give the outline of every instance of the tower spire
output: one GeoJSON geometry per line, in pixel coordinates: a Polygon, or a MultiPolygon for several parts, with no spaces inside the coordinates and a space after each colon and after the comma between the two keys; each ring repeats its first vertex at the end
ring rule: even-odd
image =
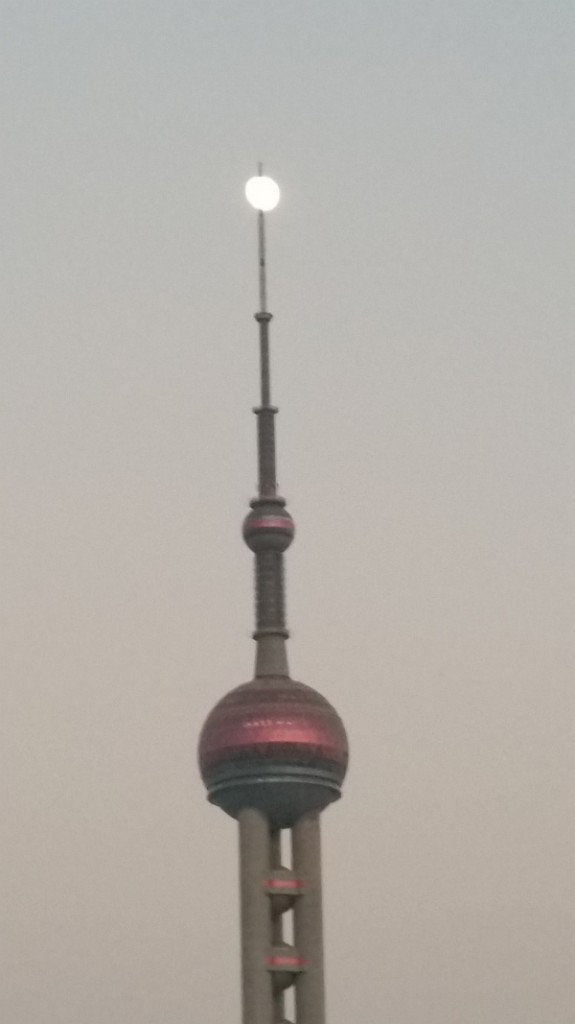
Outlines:
{"type": "MultiPolygon", "coordinates": [[[[258,209],[258,248],[259,270],[259,286],[260,312],[265,312],[267,307],[266,276],[265,228],[264,209],[258,209]]],[[[263,178],[263,166],[261,162],[258,165],[258,177],[263,178]]]]}
{"type": "Polygon", "coordinates": [[[263,176],[263,169],[260,163],[257,177],[251,180],[253,195],[247,197],[258,212],[258,240],[259,308],[255,315],[259,330],[260,380],[260,403],[254,410],[257,417],[258,495],[250,502],[251,509],[244,522],[243,533],[246,544],[255,554],[255,589],[256,627],[253,635],[256,642],[256,677],[289,676],[286,646],[285,642],[289,634],[285,622],[284,575],[283,556],[294,536],[294,523],[285,506],[285,500],[277,494],[276,465],[275,417],[278,410],[271,402],[270,346],[269,329],[272,315],[267,308],[267,296],[265,230],[265,212],[273,208],[279,198],[279,190],[272,180],[263,176]]]}

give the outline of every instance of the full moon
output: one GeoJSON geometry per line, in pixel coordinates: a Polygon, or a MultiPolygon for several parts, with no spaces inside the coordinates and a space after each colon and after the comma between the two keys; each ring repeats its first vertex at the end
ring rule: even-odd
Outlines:
{"type": "Polygon", "coordinates": [[[280,197],[280,191],[279,187],[275,181],[269,177],[261,175],[253,177],[249,179],[245,187],[245,192],[247,200],[255,209],[263,212],[267,212],[275,208],[279,201],[280,197]]]}

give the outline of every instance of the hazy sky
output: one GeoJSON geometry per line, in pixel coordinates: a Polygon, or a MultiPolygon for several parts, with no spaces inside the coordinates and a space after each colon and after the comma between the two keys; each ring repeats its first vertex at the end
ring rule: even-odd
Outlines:
{"type": "Polygon", "coordinates": [[[288,560],[291,673],[325,692],[349,728],[353,761],[343,802],[324,816],[329,1024],[572,1024],[575,1011],[575,922],[573,616],[575,609],[573,392],[575,109],[575,9],[571,0],[316,0],[312,3],[271,0],[0,0],[2,231],[2,788],[2,969],[0,1019],[7,1024],[218,1024],[239,1021],[236,835],[233,822],[207,804],[194,760],[198,730],[214,701],[253,672],[251,565],[239,529],[255,484],[256,323],[255,220],[242,195],[259,159],[283,187],[283,202],[269,221],[270,298],[282,485],[299,530],[288,560]]]}

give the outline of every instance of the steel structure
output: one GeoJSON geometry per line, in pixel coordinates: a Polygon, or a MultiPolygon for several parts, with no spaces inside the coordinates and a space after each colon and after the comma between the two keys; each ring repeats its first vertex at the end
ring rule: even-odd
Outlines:
{"type": "Polygon", "coordinates": [[[331,704],[313,688],[290,678],[287,658],[283,558],[294,537],[294,524],[276,484],[275,406],[271,403],[269,329],[272,316],[267,308],[265,226],[264,211],[258,209],[259,309],[255,316],[259,331],[260,367],[260,402],[256,408],[259,491],[243,524],[243,537],[255,560],[256,650],[254,679],[232,690],[218,702],[206,719],[199,741],[199,764],[210,801],[238,820],[239,832],[243,1024],[286,1024],[284,992],[294,985],[295,1024],[325,1024],[320,836],[320,812],[339,797],[348,762],[347,736],[341,720],[331,704]],[[291,865],[282,865],[282,830],[291,832],[291,865]],[[286,942],[285,917],[292,914],[291,943],[286,942]]]}

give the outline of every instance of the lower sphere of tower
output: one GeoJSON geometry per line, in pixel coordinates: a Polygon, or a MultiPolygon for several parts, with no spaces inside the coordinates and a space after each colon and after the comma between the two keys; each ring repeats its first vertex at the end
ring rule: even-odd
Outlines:
{"type": "Polygon", "coordinates": [[[344,726],[336,711],[327,700],[309,686],[284,677],[265,677],[240,686],[229,693],[216,705],[206,720],[199,741],[199,766],[211,801],[235,818],[245,806],[262,810],[274,828],[287,828],[305,814],[322,810],[339,797],[348,762],[348,745],[344,726]]]}

